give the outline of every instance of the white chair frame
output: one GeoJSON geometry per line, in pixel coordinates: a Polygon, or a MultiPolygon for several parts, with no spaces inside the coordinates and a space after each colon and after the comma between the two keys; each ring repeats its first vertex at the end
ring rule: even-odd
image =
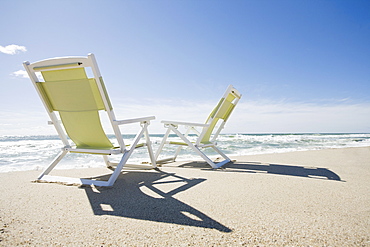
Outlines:
{"type": "Polygon", "coordinates": [[[133,119],[117,120],[113,110],[109,104],[109,100],[105,94],[101,79],[102,78],[94,55],[89,53],[87,57],[63,57],[48,59],[33,63],[25,62],[23,64],[47,111],[51,120],[49,123],[53,124],[64,145],[61,151],[45,170],[39,175],[36,181],[57,182],[72,184],[77,184],[101,186],[112,186],[118,177],[122,169],[125,167],[145,169],[152,169],[157,167],[149,135],[148,128],[150,121],[156,118],[153,116],[133,119]],[[120,148],[107,150],[76,148],[71,144],[60,120],[55,112],[48,110],[48,106],[43,97],[37,85],[40,81],[35,72],[68,68],[80,68],[83,67],[90,67],[99,90],[108,117],[116,139],[120,148]],[[116,166],[108,181],[103,181],[90,179],[74,178],[48,175],[53,169],[63,158],[68,152],[88,153],[101,154],[107,167],[111,168],[116,166]],[[148,151],[151,164],[147,165],[140,164],[136,165],[128,165],[127,161],[137,146],[143,136],[145,140],[144,146],[146,146],[148,151]],[[119,126],[134,123],[139,123],[141,127],[134,139],[129,148],[126,145],[122,136],[119,126]],[[122,157],[118,163],[109,162],[108,155],[115,155],[120,153],[122,157]]]}
{"type": "MultiPolygon", "coordinates": [[[[175,161],[183,147],[190,147],[193,151],[199,155],[213,168],[219,168],[228,163],[232,160],[217,147],[217,143],[216,141],[220,133],[224,127],[228,118],[224,119],[220,119],[221,123],[218,127],[214,129],[213,134],[211,140],[207,143],[203,143],[201,142],[203,138],[207,133],[208,129],[212,127],[211,123],[216,119],[210,116],[205,124],[197,123],[186,122],[170,121],[161,121],[164,125],[167,130],[157,151],[155,157],[158,163],[163,163],[168,162],[175,161]],[[158,160],[159,156],[162,151],[165,144],[171,144],[178,145],[173,157],[158,160]],[[215,162],[210,159],[205,153],[200,150],[204,148],[211,148],[225,159],[220,162],[215,162]],[[174,142],[168,141],[169,136],[172,131],[176,135],[185,143],[174,142]],[[197,134],[197,139],[194,144],[188,138],[191,133],[197,134]],[[179,131],[179,126],[183,126],[187,129],[184,134],[179,131]],[[201,130],[199,131],[199,127],[201,130]]],[[[235,98],[233,101],[234,108],[242,96],[231,84],[227,89],[220,102],[224,99],[231,93],[235,98]]],[[[217,116],[222,107],[219,107],[218,111],[214,112],[213,116],[217,116]]]]}

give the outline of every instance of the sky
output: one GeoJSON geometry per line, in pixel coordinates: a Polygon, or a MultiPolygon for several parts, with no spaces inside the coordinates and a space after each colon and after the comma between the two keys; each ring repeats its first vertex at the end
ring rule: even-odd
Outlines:
{"type": "MultiPolygon", "coordinates": [[[[54,128],[47,125],[48,116],[21,64],[25,61],[33,62],[53,57],[72,56],[84,56],[94,52],[118,119],[123,119],[155,115],[156,119],[150,126],[150,133],[163,133],[164,129],[159,120],[172,120],[203,123],[230,83],[244,95],[226,125],[224,133],[370,133],[370,1],[366,0],[158,0],[130,0],[112,1],[84,0],[42,1],[0,0],[0,135],[22,135],[55,134],[54,128]]],[[[121,132],[131,132],[131,126],[121,132]]]]}

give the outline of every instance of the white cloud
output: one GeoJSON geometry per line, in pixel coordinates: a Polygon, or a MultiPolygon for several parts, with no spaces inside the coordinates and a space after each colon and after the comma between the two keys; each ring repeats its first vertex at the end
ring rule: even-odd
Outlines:
{"type": "MultiPolygon", "coordinates": [[[[27,78],[28,80],[29,76],[28,73],[24,70],[20,70],[13,72],[9,75],[16,77],[23,78],[27,78]]],[[[42,76],[41,72],[36,72],[36,77],[40,80],[38,81],[42,81],[44,80],[42,76]]]]}
{"type": "Polygon", "coordinates": [[[20,70],[16,71],[10,74],[13,76],[23,78],[29,78],[29,77],[26,71],[24,70],[20,70]]]}
{"type": "Polygon", "coordinates": [[[4,47],[2,46],[0,46],[0,52],[7,54],[12,55],[16,54],[20,52],[26,52],[27,50],[25,46],[21,46],[13,44],[12,45],[8,45],[4,47]]]}

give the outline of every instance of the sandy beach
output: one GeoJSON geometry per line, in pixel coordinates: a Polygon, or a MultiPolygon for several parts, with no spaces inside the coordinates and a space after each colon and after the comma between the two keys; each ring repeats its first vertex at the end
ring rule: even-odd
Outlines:
{"type": "MultiPolygon", "coordinates": [[[[330,149],[277,154],[254,155],[238,157],[231,157],[237,161],[219,170],[212,170],[202,162],[178,162],[164,165],[159,171],[123,171],[113,188],[81,187],[42,183],[32,183],[40,171],[0,173],[0,246],[15,246],[19,245],[40,246],[370,246],[370,147],[357,148],[330,149]]],[[[103,177],[111,171],[104,168],[57,170],[55,174],[86,177],[103,177]]]]}

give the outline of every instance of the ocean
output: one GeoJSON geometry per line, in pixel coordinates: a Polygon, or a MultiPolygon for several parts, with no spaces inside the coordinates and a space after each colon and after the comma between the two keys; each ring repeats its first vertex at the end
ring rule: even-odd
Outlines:
{"type": "MultiPolygon", "coordinates": [[[[339,134],[221,134],[218,139],[218,145],[226,154],[231,156],[289,152],[296,151],[315,150],[331,148],[341,148],[370,146],[370,133],[357,134],[351,133],[344,134],[339,134]]],[[[62,144],[58,136],[0,136],[0,172],[4,172],[34,170],[41,170],[49,164],[57,154],[62,146],[62,144]]],[[[55,169],[63,169],[84,168],[104,166],[103,160],[100,155],[76,154],[68,154],[55,169]]],[[[144,147],[134,152],[134,155],[130,162],[139,162],[148,160],[144,147]]],[[[189,160],[200,159],[190,149],[184,149],[177,160],[189,160]]],[[[156,151],[163,136],[164,135],[150,135],[153,145],[153,150],[156,151]]],[[[133,140],[134,135],[124,135],[125,141],[128,143],[133,140]]],[[[219,157],[210,150],[206,149],[206,153],[212,158],[219,157]]],[[[166,147],[163,152],[164,156],[170,154],[173,149],[166,147]]],[[[120,155],[115,155],[111,158],[118,160],[120,155]]],[[[111,138],[114,143],[113,136],[111,138]]]]}

